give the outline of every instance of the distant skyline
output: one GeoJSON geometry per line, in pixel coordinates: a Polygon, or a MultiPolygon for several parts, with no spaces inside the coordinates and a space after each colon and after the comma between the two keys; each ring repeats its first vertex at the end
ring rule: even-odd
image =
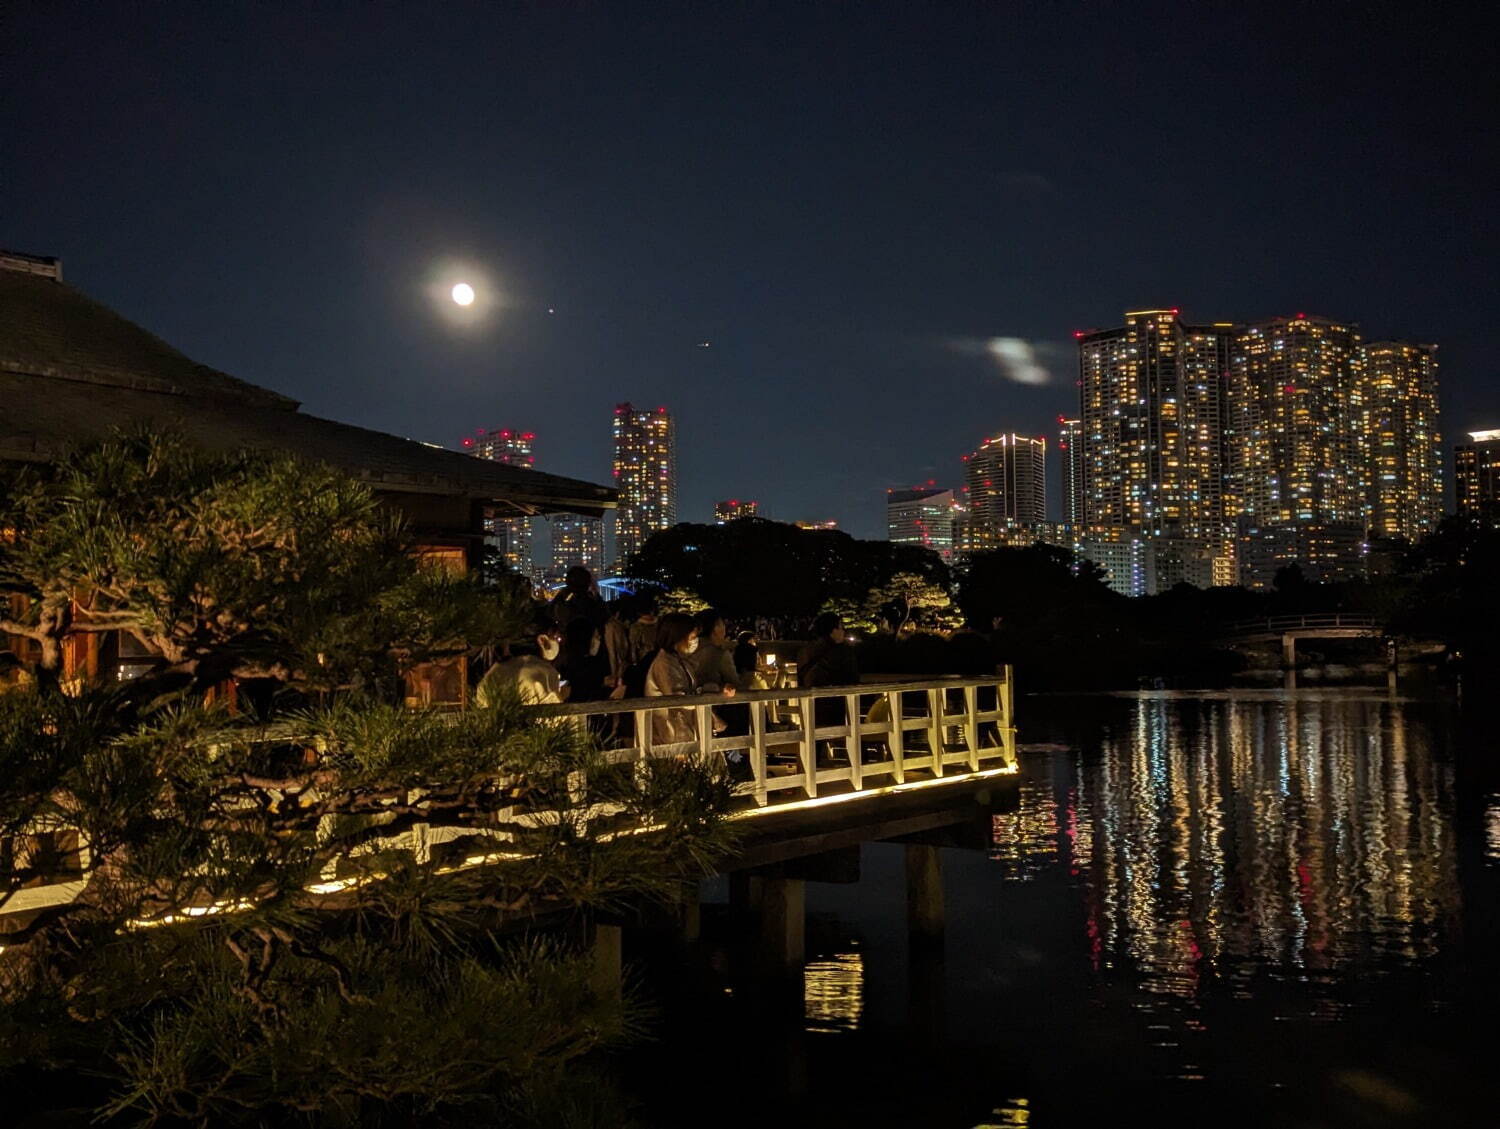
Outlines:
{"type": "Polygon", "coordinates": [[[66,278],[203,362],[300,399],[310,412],[449,446],[478,427],[510,420],[539,434],[547,470],[609,483],[614,404],[670,405],[678,434],[681,520],[711,521],[714,501],[750,491],[775,519],[835,518],[856,536],[883,537],[885,488],[930,480],[957,486],[961,455],[998,431],[1048,438],[1056,493],[1056,416],[1076,414],[1074,330],[1118,324],[1123,310],[1174,305],[1195,321],[1254,319],[1306,311],[1359,322],[1364,336],[1438,343],[1445,450],[1469,431],[1500,426],[1491,293],[1497,250],[1489,45],[1458,8],[1308,6],[1211,11],[1169,6],[836,5],[445,5],[441,9],[21,3],[6,6],[7,59],[0,80],[9,161],[0,184],[0,246],[63,257],[66,278]],[[476,287],[465,323],[447,293],[461,280],[476,287]]]}

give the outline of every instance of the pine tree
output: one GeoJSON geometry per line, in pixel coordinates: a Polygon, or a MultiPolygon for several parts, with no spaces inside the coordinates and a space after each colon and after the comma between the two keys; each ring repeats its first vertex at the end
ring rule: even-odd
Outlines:
{"type": "Polygon", "coordinates": [[[727,784],[708,767],[675,761],[619,767],[578,728],[538,721],[514,699],[484,711],[407,710],[400,703],[402,676],[417,663],[481,654],[522,632],[531,611],[522,592],[424,568],[406,532],[364,487],[327,468],[280,456],[207,454],[171,437],[114,439],[11,482],[0,505],[0,594],[23,609],[0,626],[39,645],[36,679],[0,695],[0,980],[5,1067],[37,1086],[101,1074],[111,1082],[97,1112],[121,1121],[266,1124],[295,1117],[400,1123],[482,1103],[494,1123],[527,1124],[561,1099],[577,1108],[581,1094],[560,1088],[563,1068],[637,1030],[631,1006],[589,989],[589,961],[553,925],[683,892],[724,849],[727,784]],[[133,682],[94,685],[63,679],[62,649],[71,634],[124,631],[155,659],[133,682]],[[71,899],[25,914],[5,914],[7,903],[63,867],[78,889],[71,899]],[[230,677],[260,687],[253,709],[204,694],[230,677]],[[82,852],[45,849],[77,834],[82,852]]]}

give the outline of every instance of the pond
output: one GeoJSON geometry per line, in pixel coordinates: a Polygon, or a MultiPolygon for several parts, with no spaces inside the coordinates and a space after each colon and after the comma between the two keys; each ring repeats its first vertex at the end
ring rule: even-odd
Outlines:
{"type": "Polygon", "coordinates": [[[1500,789],[1491,713],[1372,689],[1030,697],[1019,705],[1024,760],[1017,805],[992,815],[987,849],[943,850],[947,938],[940,950],[912,948],[905,933],[903,848],[885,843],[862,847],[858,882],[807,884],[809,962],[799,990],[781,994],[743,974],[742,943],[724,915],[705,908],[705,942],[685,953],[640,953],[646,994],[657,1002],[659,1040],[626,1060],[645,1124],[885,1126],[1228,1124],[1335,1126],[1500,1125],[1495,1086],[1500,945],[1500,789]]]}

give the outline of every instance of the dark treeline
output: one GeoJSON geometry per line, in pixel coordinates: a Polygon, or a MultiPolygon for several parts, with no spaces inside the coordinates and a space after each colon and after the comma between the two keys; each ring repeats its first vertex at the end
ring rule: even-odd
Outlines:
{"type": "Polygon", "coordinates": [[[751,519],[712,526],[683,524],[652,537],[635,562],[634,575],[693,592],[734,618],[800,619],[822,608],[856,608],[900,576],[916,576],[951,595],[956,631],[889,631],[878,615],[860,648],[864,670],[899,673],[979,672],[999,661],[1015,664],[1022,685],[1029,688],[1130,687],[1151,679],[1190,686],[1222,683],[1246,665],[1246,657],[1224,642],[1224,629],[1241,621],[1270,616],[1345,612],[1374,614],[1392,635],[1443,643],[1448,659],[1479,670],[1500,666],[1500,533],[1451,519],[1422,544],[1384,553],[1367,579],[1333,584],[1309,583],[1295,565],[1281,571],[1269,591],[1181,586],[1160,595],[1131,599],[1110,590],[1099,568],[1060,547],[1043,545],[978,553],[951,571],[931,550],[751,519]]]}

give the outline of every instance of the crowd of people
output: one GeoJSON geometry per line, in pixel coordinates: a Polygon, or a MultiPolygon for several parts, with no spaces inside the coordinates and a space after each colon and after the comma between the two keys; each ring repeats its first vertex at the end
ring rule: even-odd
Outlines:
{"type": "MultiPolygon", "coordinates": [[[[748,733],[749,710],[730,701],[738,692],[767,687],[756,630],[748,627],[732,637],[725,617],[711,608],[692,615],[680,612],[659,612],[655,595],[647,591],[606,603],[598,594],[590,570],[579,565],[568,571],[564,589],[541,607],[526,639],[510,646],[505,657],[488,671],[476,687],[475,702],[483,708],[508,689],[528,705],[713,694],[725,700],[709,712],[714,734],[748,733]]],[[[855,654],[837,614],[825,613],[810,623],[813,639],[797,658],[798,687],[852,685],[859,681],[855,654]]],[[[697,738],[697,710],[689,707],[652,712],[653,743],[690,741],[697,738]]],[[[842,701],[832,698],[818,701],[818,724],[840,724],[828,711],[842,711],[842,701]]]]}

